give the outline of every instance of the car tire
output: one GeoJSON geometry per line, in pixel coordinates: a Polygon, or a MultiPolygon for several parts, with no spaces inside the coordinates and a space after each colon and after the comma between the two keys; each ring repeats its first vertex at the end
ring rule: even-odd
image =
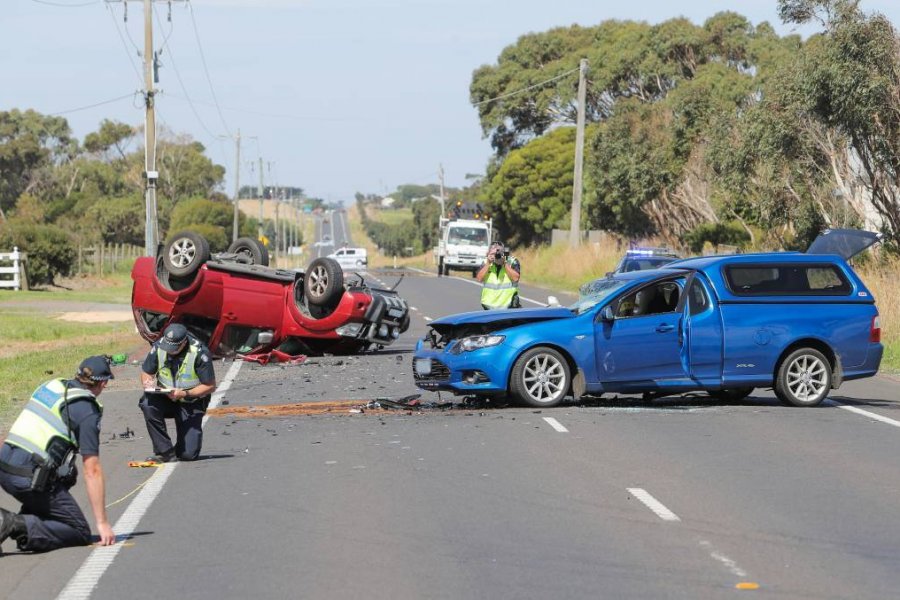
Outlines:
{"type": "Polygon", "coordinates": [[[569,391],[571,384],[571,376],[568,363],[561,353],[549,347],[540,346],[524,352],[516,361],[512,369],[509,388],[514,399],[526,405],[534,407],[552,407],[560,403],[569,391]]]}
{"type": "Polygon", "coordinates": [[[305,273],[304,280],[304,292],[309,304],[317,306],[331,306],[337,304],[343,293],[343,272],[338,262],[331,258],[321,257],[312,261],[305,273]]]}
{"type": "Polygon", "coordinates": [[[163,255],[164,264],[169,273],[177,277],[186,277],[195,273],[210,257],[210,250],[208,242],[203,236],[191,231],[183,231],[175,234],[164,246],[163,255]]]}
{"type": "Polygon", "coordinates": [[[438,278],[444,275],[444,266],[443,259],[440,259],[438,263],[437,274],[438,278]]]}
{"type": "Polygon", "coordinates": [[[775,385],[775,392],[780,401],[787,405],[801,407],[810,407],[819,405],[827,396],[830,391],[832,383],[832,370],[829,360],[818,350],[809,347],[796,349],[788,355],[781,363],[778,370],[775,385]]]}
{"type": "Polygon", "coordinates": [[[268,266],[269,264],[269,254],[267,249],[263,243],[253,238],[247,237],[242,237],[232,242],[227,251],[229,253],[244,255],[248,258],[250,264],[268,266]]]}
{"type": "Polygon", "coordinates": [[[751,387],[747,387],[743,388],[734,388],[718,390],[709,392],[709,395],[717,400],[729,402],[736,402],[744,399],[750,395],[755,389],[751,387]]]}

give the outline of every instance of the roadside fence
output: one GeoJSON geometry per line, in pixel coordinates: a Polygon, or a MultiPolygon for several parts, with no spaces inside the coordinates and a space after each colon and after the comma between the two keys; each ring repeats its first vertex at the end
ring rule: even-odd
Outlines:
{"type": "Polygon", "coordinates": [[[27,259],[27,254],[19,252],[18,248],[14,247],[12,253],[0,253],[0,289],[29,290],[25,266],[27,259]]]}
{"type": "Polygon", "coordinates": [[[136,258],[143,255],[144,250],[142,246],[123,244],[105,244],[90,246],[79,246],[75,274],[88,274],[101,276],[124,270],[130,270],[136,258]]]}

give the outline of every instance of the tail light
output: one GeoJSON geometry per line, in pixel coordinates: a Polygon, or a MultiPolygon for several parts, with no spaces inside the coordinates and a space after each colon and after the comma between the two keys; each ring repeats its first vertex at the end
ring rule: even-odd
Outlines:
{"type": "Polygon", "coordinates": [[[881,336],[880,317],[876,315],[872,319],[870,330],[870,336],[869,341],[872,343],[877,343],[881,341],[881,336]]]}

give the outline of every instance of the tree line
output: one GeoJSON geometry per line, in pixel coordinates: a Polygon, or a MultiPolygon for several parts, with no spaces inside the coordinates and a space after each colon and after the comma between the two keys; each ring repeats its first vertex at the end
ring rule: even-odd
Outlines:
{"type": "MultiPolygon", "coordinates": [[[[69,275],[74,263],[77,245],[110,244],[144,245],[145,205],[143,192],[144,150],[138,139],[142,131],[124,123],[104,119],[96,131],[89,133],[80,141],[74,137],[65,118],[44,115],[32,110],[12,109],[0,112],[0,248],[18,247],[29,253],[29,271],[33,284],[52,283],[57,275],[69,275]]],[[[224,251],[232,238],[233,204],[221,191],[226,169],[209,158],[203,145],[189,137],[163,129],[159,135],[157,158],[159,175],[157,193],[159,226],[162,238],[181,229],[192,229],[208,238],[212,251],[224,251]]],[[[240,214],[239,235],[256,237],[258,221],[240,214]]],[[[274,225],[268,220],[263,226],[270,239],[274,239],[274,225]]]]}
{"type": "Polygon", "coordinates": [[[805,40],[796,35],[779,36],[768,22],[754,25],[736,12],[722,12],[697,25],[679,17],[655,25],[631,21],[606,21],[592,27],[572,26],[524,35],[502,51],[496,62],[474,71],[469,91],[485,135],[496,152],[472,193],[490,206],[501,235],[515,245],[547,242],[553,227],[568,228],[573,182],[577,71],[580,59],[589,59],[583,228],[608,230],[631,238],[659,236],[676,245],[702,248],[704,242],[750,244],[759,247],[803,248],[825,227],[863,227],[881,229],[895,248],[900,234],[900,39],[891,23],[880,13],[865,13],[854,0],[778,0],[779,15],[786,24],[817,24],[821,31],[805,40]]]}

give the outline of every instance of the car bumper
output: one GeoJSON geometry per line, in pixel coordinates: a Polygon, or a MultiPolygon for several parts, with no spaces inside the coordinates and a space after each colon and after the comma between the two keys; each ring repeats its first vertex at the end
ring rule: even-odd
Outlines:
{"type": "Polygon", "coordinates": [[[851,380],[864,378],[873,376],[878,372],[883,355],[884,346],[880,343],[872,343],[869,347],[865,361],[862,365],[846,370],[843,375],[843,380],[851,380]]]}
{"type": "Polygon", "coordinates": [[[499,347],[487,348],[457,354],[453,354],[442,349],[434,350],[428,348],[420,340],[413,357],[413,374],[416,385],[422,389],[434,391],[450,391],[456,394],[475,394],[492,395],[507,392],[508,367],[504,352],[499,347]]]}
{"type": "Polygon", "coordinates": [[[479,269],[484,264],[485,260],[484,258],[471,258],[447,257],[444,262],[445,266],[460,269],[479,269]]]}

